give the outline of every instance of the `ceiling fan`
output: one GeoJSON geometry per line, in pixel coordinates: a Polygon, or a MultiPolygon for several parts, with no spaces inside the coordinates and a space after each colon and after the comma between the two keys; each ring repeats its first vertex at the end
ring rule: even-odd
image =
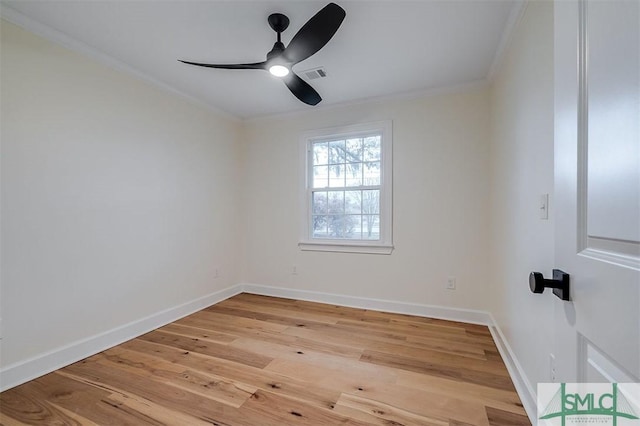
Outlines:
{"type": "Polygon", "coordinates": [[[308,58],[317,52],[329,42],[340,26],[346,15],[344,9],[334,3],[329,3],[306,22],[302,28],[296,33],[287,47],[281,41],[281,33],[286,30],[289,24],[289,18],[283,14],[277,13],[271,14],[268,18],[268,22],[271,28],[277,32],[277,39],[271,51],[267,53],[266,60],[262,62],[239,64],[208,64],[179,60],[183,63],[198,66],[222,69],[254,69],[267,70],[272,74],[281,78],[290,91],[301,101],[310,105],[317,105],[322,99],[318,92],[291,70],[294,65],[308,58]]]}

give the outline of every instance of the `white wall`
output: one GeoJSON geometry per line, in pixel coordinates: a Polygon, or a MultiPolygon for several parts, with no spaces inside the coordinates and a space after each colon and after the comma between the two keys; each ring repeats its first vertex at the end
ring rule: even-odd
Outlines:
{"type": "Polygon", "coordinates": [[[490,279],[489,260],[489,141],[489,95],[486,86],[454,93],[425,96],[415,99],[380,101],[247,121],[244,130],[245,186],[244,194],[245,236],[243,279],[249,283],[395,301],[463,308],[486,309],[490,279]],[[300,251],[297,246],[299,239],[300,202],[298,188],[300,134],[307,130],[382,120],[393,119],[393,172],[394,180],[393,209],[395,250],[389,255],[314,252],[300,251]],[[447,276],[457,276],[457,291],[445,290],[447,276]],[[298,274],[290,274],[295,264],[298,274]]]}
{"type": "Polygon", "coordinates": [[[501,66],[495,76],[491,92],[491,198],[493,249],[491,275],[493,285],[491,289],[492,299],[491,311],[506,337],[534,391],[537,382],[549,382],[550,362],[546,355],[552,352],[553,340],[553,296],[550,290],[541,295],[530,293],[527,275],[532,271],[540,271],[549,277],[554,266],[553,193],[553,2],[529,2],[524,15],[515,30],[501,66]],[[551,204],[549,220],[539,219],[539,195],[549,193],[551,204]]]}
{"type": "Polygon", "coordinates": [[[238,202],[239,124],[53,44],[3,21],[1,34],[2,88],[1,142],[2,252],[1,313],[3,322],[2,367],[18,362],[225,288],[238,282],[238,202]],[[220,277],[215,279],[215,266],[220,267],[220,277]]]}

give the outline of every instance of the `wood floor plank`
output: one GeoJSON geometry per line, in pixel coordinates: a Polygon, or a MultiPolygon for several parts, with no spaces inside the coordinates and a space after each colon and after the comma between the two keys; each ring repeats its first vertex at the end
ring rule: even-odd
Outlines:
{"type": "Polygon", "coordinates": [[[263,368],[273,360],[258,353],[253,353],[210,342],[201,341],[198,339],[175,335],[157,330],[140,336],[140,339],[168,346],[172,346],[192,352],[200,353],[219,358],[225,359],[255,367],[263,368]]]}
{"type": "Polygon", "coordinates": [[[112,403],[116,404],[121,408],[126,407],[126,409],[136,411],[150,417],[160,418],[165,425],[178,425],[201,426],[211,426],[211,422],[196,418],[186,413],[168,408],[164,406],[137,396],[119,394],[115,394],[108,398],[112,403]]]}
{"type": "Polygon", "coordinates": [[[490,343],[482,341],[480,342],[475,342],[463,341],[447,338],[447,336],[427,337],[407,336],[407,345],[415,347],[423,347],[446,352],[451,352],[462,355],[475,356],[479,358],[486,359],[486,351],[495,349],[490,343]]]}
{"type": "Polygon", "coordinates": [[[342,355],[336,355],[322,351],[310,350],[298,345],[298,340],[288,345],[261,341],[253,339],[244,338],[240,338],[228,345],[231,347],[241,349],[247,352],[260,353],[268,358],[297,361],[301,360],[318,365],[333,365],[338,364],[348,368],[360,368],[359,357],[354,355],[361,354],[361,351],[351,349],[351,352],[354,356],[347,357],[342,355]]]}
{"type": "Polygon", "coordinates": [[[486,407],[487,416],[489,421],[490,425],[495,426],[515,426],[528,425],[530,424],[529,420],[527,416],[522,414],[517,414],[501,410],[491,407],[486,407]]]}
{"type": "Polygon", "coordinates": [[[119,368],[123,368],[133,374],[151,377],[162,378],[172,385],[235,407],[240,407],[257,389],[256,387],[215,375],[204,373],[200,371],[162,360],[156,357],[117,347],[109,350],[102,354],[103,358],[98,358],[98,361],[105,365],[109,363],[117,363],[119,368]]]}
{"type": "Polygon", "coordinates": [[[352,358],[359,359],[362,354],[363,349],[351,347],[351,346],[337,344],[333,344],[312,339],[296,337],[294,343],[297,346],[303,350],[309,350],[339,356],[346,358],[352,358]]]}
{"type": "Polygon", "coordinates": [[[431,417],[416,414],[388,404],[354,395],[347,394],[343,394],[338,401],[336,407],[336,411],[367,422],[369,424],[386,426],[390,424],[394,425],[417,426],[449,426],[449,420],[445,417],[441,418],[431,417]]]}
{"type": "Polygon", "coordinates": [[[515,391],[511,379],[500,372],[496,373],[481,372],[460,366],[453,367],[435,362],[427,358],[424,360],[413,358],[392,355],[375,351],[366,350],[362,355],[361,361],[414,372],[459,380],[465,382],[483,385],[500,389],[515,391]]]}
{"type": "MultiPolygon", "coordinates": [[[[50,405],[66,415],[70,419],[74,421],[83,426],[101,426],[101,425],[81,416],[75,412],[71,410],[66,409],[56,404],[49,402],[50,405]]],[[[135,414],[139,416],[140,412],[135,414]]]]}
{"type": "MultiPolygon", "coordinates": [[[[294,311],[287,311],[287,315],[275,313],[271,309],[267,309],[266,312],[259,312],[255,310],[252,310],[251,306],[244,304],[240,304],[236,305],[226,305],[222,306],[218,305],[214,305],[206,309],[208,312],[226,315],[234,317],[244,318],[263,321],[288,327],[293,326],[302,326],[306,323],[310,322],[309,320],[298,317],[294,311]]],[[[336,323],[332,320],[324,322],[311,321],[319,324],[328,323],[336,323]]]]}
{"type": "Polygon", "coordinates": [[[117,346],[0,394],[0,425],[195,425],[243,426],[300,425],[415,425],[454,426],[527,425],[529,421],[487,327],[439,319],[419,317],[249,294],[241,294],[117,346]]]}
{"type": "Polygon", "coordinates": [[[298,377],[307,382],[317,383],[321,386],[326,387],[333,387],[341,392],[344,392],[362,387],[366,384],[374,381],[378,383],[395,383],[397,379],[397,373],[389,368],[385,369],[366,363],[353,364],[335,363],[330,363],[316,364],[303,359],[297,360],[287,360],[277,358],[264,369],[275,372],[288,377],[298,377]]]}
{"type": "Polygon", "coordinates": [[[238,337],[227,333],[213,332],[211,329],[201,328],[180,324],[172,323],[157,329],[160,331],[186,336],[197,339],[210,341],[223,344],[230,343],[238,337]]]}
{"type": "Polygon", "coordinates": [[[383,343],[379,342],[366,349],[365,354],[374,352],[387,354],[393,357],[400,357],[414,359],[418,361],[428,359],[430,363],[450,367],[458,367],[481,372],[488,372],[492,374],[508,377],[508,371],[502,368],[502,360],[489,360],[484,356],[480,357],[449,353],[431,349],[414,347],[407,344],[389,343],[383,343]]]}
{"type": "Polygon", "coordinates": [[[397,384],[403,386],[430,393],[436,393],[453,398],[462,398],[506,411],[524,415],[526,414],[518,396],[515,392],[511,391],[498,389],[480,384],[476,384],[408,371],[402,371],[397,373],[398,377],[397,384]]]}
{"type": "Polygon", "coordinates": [[[173,386],[165,381],[139,376],[132,377],[130,372],[114,367],[105,366],[96,362],[82,361],[64,368],[67,373],[86,379],[86,381],[102,387],[108,386],[113,388],[115,392],[125,394],[134,394],[181,413],[187,413],[201,420],[216,424],[233,424],[235,420],[242,424],[250,424],[249,420],[239,409],[192,392],[187,391],[179,387],[173,386]]]}
{"type": "MultiPolygon", "coordinates": [[[[288,327],[288,325],[279,324],[256,319],[224,314],[205,309],[194,314],[191,317],[210,321],[216,324],[226,325],[234,328],[235,329],[239,328],[244,329],[265,331],[274,332],[280,332],[288,327]]],[[[256,307],[258,310],[260,307],[256,307]]]]}
{"type": "Polygon", "coordinates": [[[231,301],[226,301],[227,303],[220,306],[213,306],[206,309],[206,312],[231,315],[235,317],[241,317],[253,319],[286,326],[293,326],[307,322],[321,324],[335,324],[337,320],[318,313],[296,309],[287,309],[276,307],[250,305],[245,303],[238,303],[231,301]]]}
{"type": "Polygon", "coordinates": [[[320,387],[315,383],[297,379],[295,374],[283,375],[264,369],[252,368],[225,360],[211,358],[204,355],[193,353],[185,354],[182,350],[142,341],[134,340],[120,345],[126,348],[144,353],[151,353],[155,356],[180,365],[218,376],[228,378],[234,381],[243,383],[286,396],[303,400],[307,403],[321,407],[331,407],[338,399],[340,392],[332,389],[320,387]]]}
{"type": "Polygon", "coordinates": [[[336,413],[332,409],[316,407],[303,404],[299,400],[278,395],[274,393],[260,390],[255,393],[242,407],[244,411],[254,414],[260,421],[254,424],[268,426],[295,425],[327,426],[338,425],[366,426],[367,423],[336,413]]]}
{"type": "Polygon", "coordinates": [[[399,324],[398,321],[394,321],[386,323],[371,323],[359,321],[342,320],[337,322],[337,326],[352,333],[365,333],[369,337],[373,331],[393,329],[396,334],[403,336],[403,344],[420,348],[429,349],[451,354],[467,356],[480,359],[486,359],[485,353],[485,349],[493,349],[493,346],[488,342],[479,342],[475,337],[471,337],[467,335],[464,329],[447,326],[446,328],[439,326],[428,328],[430,324],[424,326],[419,323],[409,324],[405,321],[399,324]],[[449,330],[456,330],[452,340],[452,334],[449,330]]]}
{"type": "MultiPolygon", "coordinates": [[[[111,393],[55,373],[51,373],[35,380],[34,386],[29,389],[29,398],[32,404],[38,404],[38,411],[21,410],[17,404],[11,407],[13,417],[28,424],[76,424],[80,425],[91,422],[101,425],[119,424],[133,425],[143,423],[148,424],[161,425],[161,422],[138,412],[126,413],[107,401],[111,393]],[[59,410],[57,406],[72,412],[76,415],[70,417],[65,410],[59,410]],[[27,412],[30,416],[24,416],[27,412]],[[35,414],[37,418],[31,416],[35,414]]],[[[2,398],[2,411],[6,413],[5,399],[2,398]]],[[[24,396],[27,392],[21,392],[24,396]]]]}
{"type": "Polygon", "coordinates": [[[280,342],[286,343],[295,341],[294,337],[283,334],[277,331],[273,331],[262,328],[258,329],[238,326],[232,323],[227,322],[214,321],[193,315],[179,320],[173,324],[203,329],[215,329],[232,336],[236,337],[249,337],[258,338],[265,341],[280,342]]]}
{"type": "Polygon", "coordinates": [[[414,389],[394,384],[380,384],[373,382],[360,388],[351,390],[344,393],[358,397],[378,402],[430,419],[453,419],[481,426],[489,426],[484,405],[442,395],[438,393],[418,392],[414,389]]]}
{"type": "Polygon", "coordinates": [[[14,418],[9,417],[8,415],[0,411],[0,425],[5,426],[24,426],[29,424],[25,423],[18,420],[14,418]]]}
{"type": "MultiPolygon", "coordinates": [[[[334,336],[352,337],[350,338],[356,337],[365,332],[365,329],[356,326],[352,323],[348,322],[341,322],[334,324],[313,324],[305,325],[302,329],[320,333],[321,332],[329,333],[334,336]]],[[[406,342],[407,335],[396,329],[387,326],[387,327],[370,328],[366,329],[366,335],[363,335],[367,341],[371,341],[371,339],[390,342],[397,341],[406,342]]],[[[299,327],[294,328],[290,327],[286,331],[299,329],[299,327]]]]}
{"type": "Polygon", "coordinates": [[[317,327],[312,326],[308,327],[292,327],[288,328],[281,333],[306,339],[315,340],[325,343],[345,346],[360,350],[363,350],[379,342],[395,343],[406,341],[404,337],[399,334],[387,333],[384,335],[374,332],[370,334],[365,334],[361,332],[356,333],[352,331],[343,329],[336,327],[317,327]]]}
{"type": "Polygon", "coordinates": [[[26,390],[20,387],[7,391],[2,394],[0,409],[0,421],[2,425],[10,426],[15,425],[46,424],[65,424],[76,425],[80,424],[76,420],[71,418],[65,413],[55,407],[47,400],[46,396],[41,394],[38,390],[35,384],[30,389],[26,390]]]}

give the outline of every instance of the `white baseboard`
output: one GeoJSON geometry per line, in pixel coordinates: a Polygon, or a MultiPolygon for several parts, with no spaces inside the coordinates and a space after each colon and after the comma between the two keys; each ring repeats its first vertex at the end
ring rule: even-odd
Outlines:
{"type": "Polygon", "coordinates": [[[78,361],[141,335],[219,302],[242,292],[242,286],[236,285],[162,311],[102,333],[69,344],[29,359],[12,364],[0,369],[0,391],[6,390],[78,361]]]}
{"type": "Polygon", "coordinates": [[[334,294],[321,292],[275,287],[246,283],[241,285],[244,292],[261,295],[308,301],[357,308],[427,317],[478,324],[485,325],[492,325],[490,314],[485,311],[419,304],[334,294]]]}
{"type": "Polygon", "coordinates": [[[521,401],[532,425],[537,424],[537,393],[531,384],[516,356],[493,316],[489,313],[492,324],[489,329],[499,352],[506,366],[521,401]]]}

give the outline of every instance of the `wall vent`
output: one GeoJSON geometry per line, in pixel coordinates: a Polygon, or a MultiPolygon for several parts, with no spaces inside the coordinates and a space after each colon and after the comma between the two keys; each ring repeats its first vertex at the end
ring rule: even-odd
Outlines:
{"type": "Polygon", "coordinates": [[[319,67],[317,68],[306,70],[301,72],[308,80],[312,80],[320,78],[325,78],[327,75],[326,71],[323,67],[319,67]]]}

